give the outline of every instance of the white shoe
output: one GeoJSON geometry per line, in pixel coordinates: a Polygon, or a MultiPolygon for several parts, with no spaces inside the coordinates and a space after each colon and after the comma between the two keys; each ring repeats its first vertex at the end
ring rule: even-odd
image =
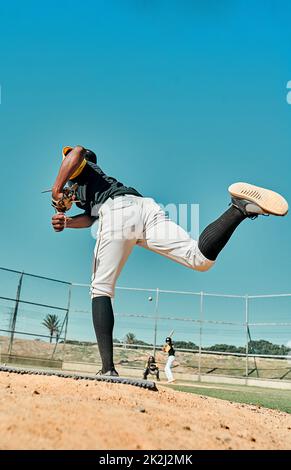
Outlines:
{"type": "Polygon", "coordinates": [[[288,212],[288,203],[281,195],[271,190],[255,186],[251,184],[240,182],[231,185],[228,190],[232,197],[232,204],[244,213],[248,217],[256,216],[261,214],[268,215],[270,214],[278,216],[285,216],[288,212]]]}

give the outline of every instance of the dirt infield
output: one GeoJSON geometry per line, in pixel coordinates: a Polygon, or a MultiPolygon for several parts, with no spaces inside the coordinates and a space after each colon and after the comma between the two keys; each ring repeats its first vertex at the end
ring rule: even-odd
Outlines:
{"type": "Polygon", "coordinates": [[[178,392],[160,387],[158,393],[126,385],[79,381],[54,377],[36,376],[23,376],[14,374],[0,373],[0,449],[7,449],[291,449],[291,415],[276,411],[178,392]]]}

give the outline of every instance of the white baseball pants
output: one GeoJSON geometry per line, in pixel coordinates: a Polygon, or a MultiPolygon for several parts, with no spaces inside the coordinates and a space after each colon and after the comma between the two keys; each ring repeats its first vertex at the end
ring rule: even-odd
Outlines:
{"type": "Polygon", "coordinates": [[[189,268],[200,271],[206,271],[212,267],[214,263],[203,256],[198,247],[197,241],[193,240],[185,230],[168,218],[166,214],[152,198],[144,198],[131,195],[125,195],[113,199],[109,199],[99,208],[99,226],[98,235],[94,252],[93,271],[92,277],[91,292],[92,297],[103,296],[114,297],[114,290],[117,279],[127,259],[135,245],[141,246],[180,263],[189,268]]]}
{"type": "Polygon", "coordinates": [[[172,355],[168,357],[165,367],[165,373],[167,377],[168,381],[173,380],[173,375],[171,369],[175,360],[175,356],[172,355]]]}

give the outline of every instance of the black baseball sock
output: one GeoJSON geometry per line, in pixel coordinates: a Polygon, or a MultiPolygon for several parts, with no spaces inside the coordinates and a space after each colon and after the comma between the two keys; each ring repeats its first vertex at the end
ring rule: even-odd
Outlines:
{"type": "Polygon", "coordinates": [[[96,297],[92,299],[92,314],[94,327],[98,345],[99,350],[102,362],[102,372],[105,373],[113,369],[114,368],[113,357],[113,337],[112,337],[114,322],[114,318],[112,306],[111,302],[111,298],[107,296],[102,296],[100,297],[96,297]]]}
{"type": "Polygon", "coordinates": [[[246,217],[240,210],[233,206],[231,206],[224,214],[215,221],[206,227],[200,236],[198,242],[198,246],[202,254],[208,259],[214,261],[217,257],[220,252],[224,247],[237,227],[246,217]]]}

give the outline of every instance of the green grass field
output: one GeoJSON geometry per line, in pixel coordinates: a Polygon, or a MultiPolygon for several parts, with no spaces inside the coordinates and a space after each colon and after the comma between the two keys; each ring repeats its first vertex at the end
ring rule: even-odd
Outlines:
{"type": "Polygon", "coordinates": [[[176,390],[220,399],[238,403],[249,404],[282,411],[284,412],[291,413],[291,391],[287,390],[281,390],[246,386],[226,385],[213,386],[212,384],[203,385],[199,384],[200,385],[183,386],[185,385],[171,385],[170,387],[176,390]]]}

